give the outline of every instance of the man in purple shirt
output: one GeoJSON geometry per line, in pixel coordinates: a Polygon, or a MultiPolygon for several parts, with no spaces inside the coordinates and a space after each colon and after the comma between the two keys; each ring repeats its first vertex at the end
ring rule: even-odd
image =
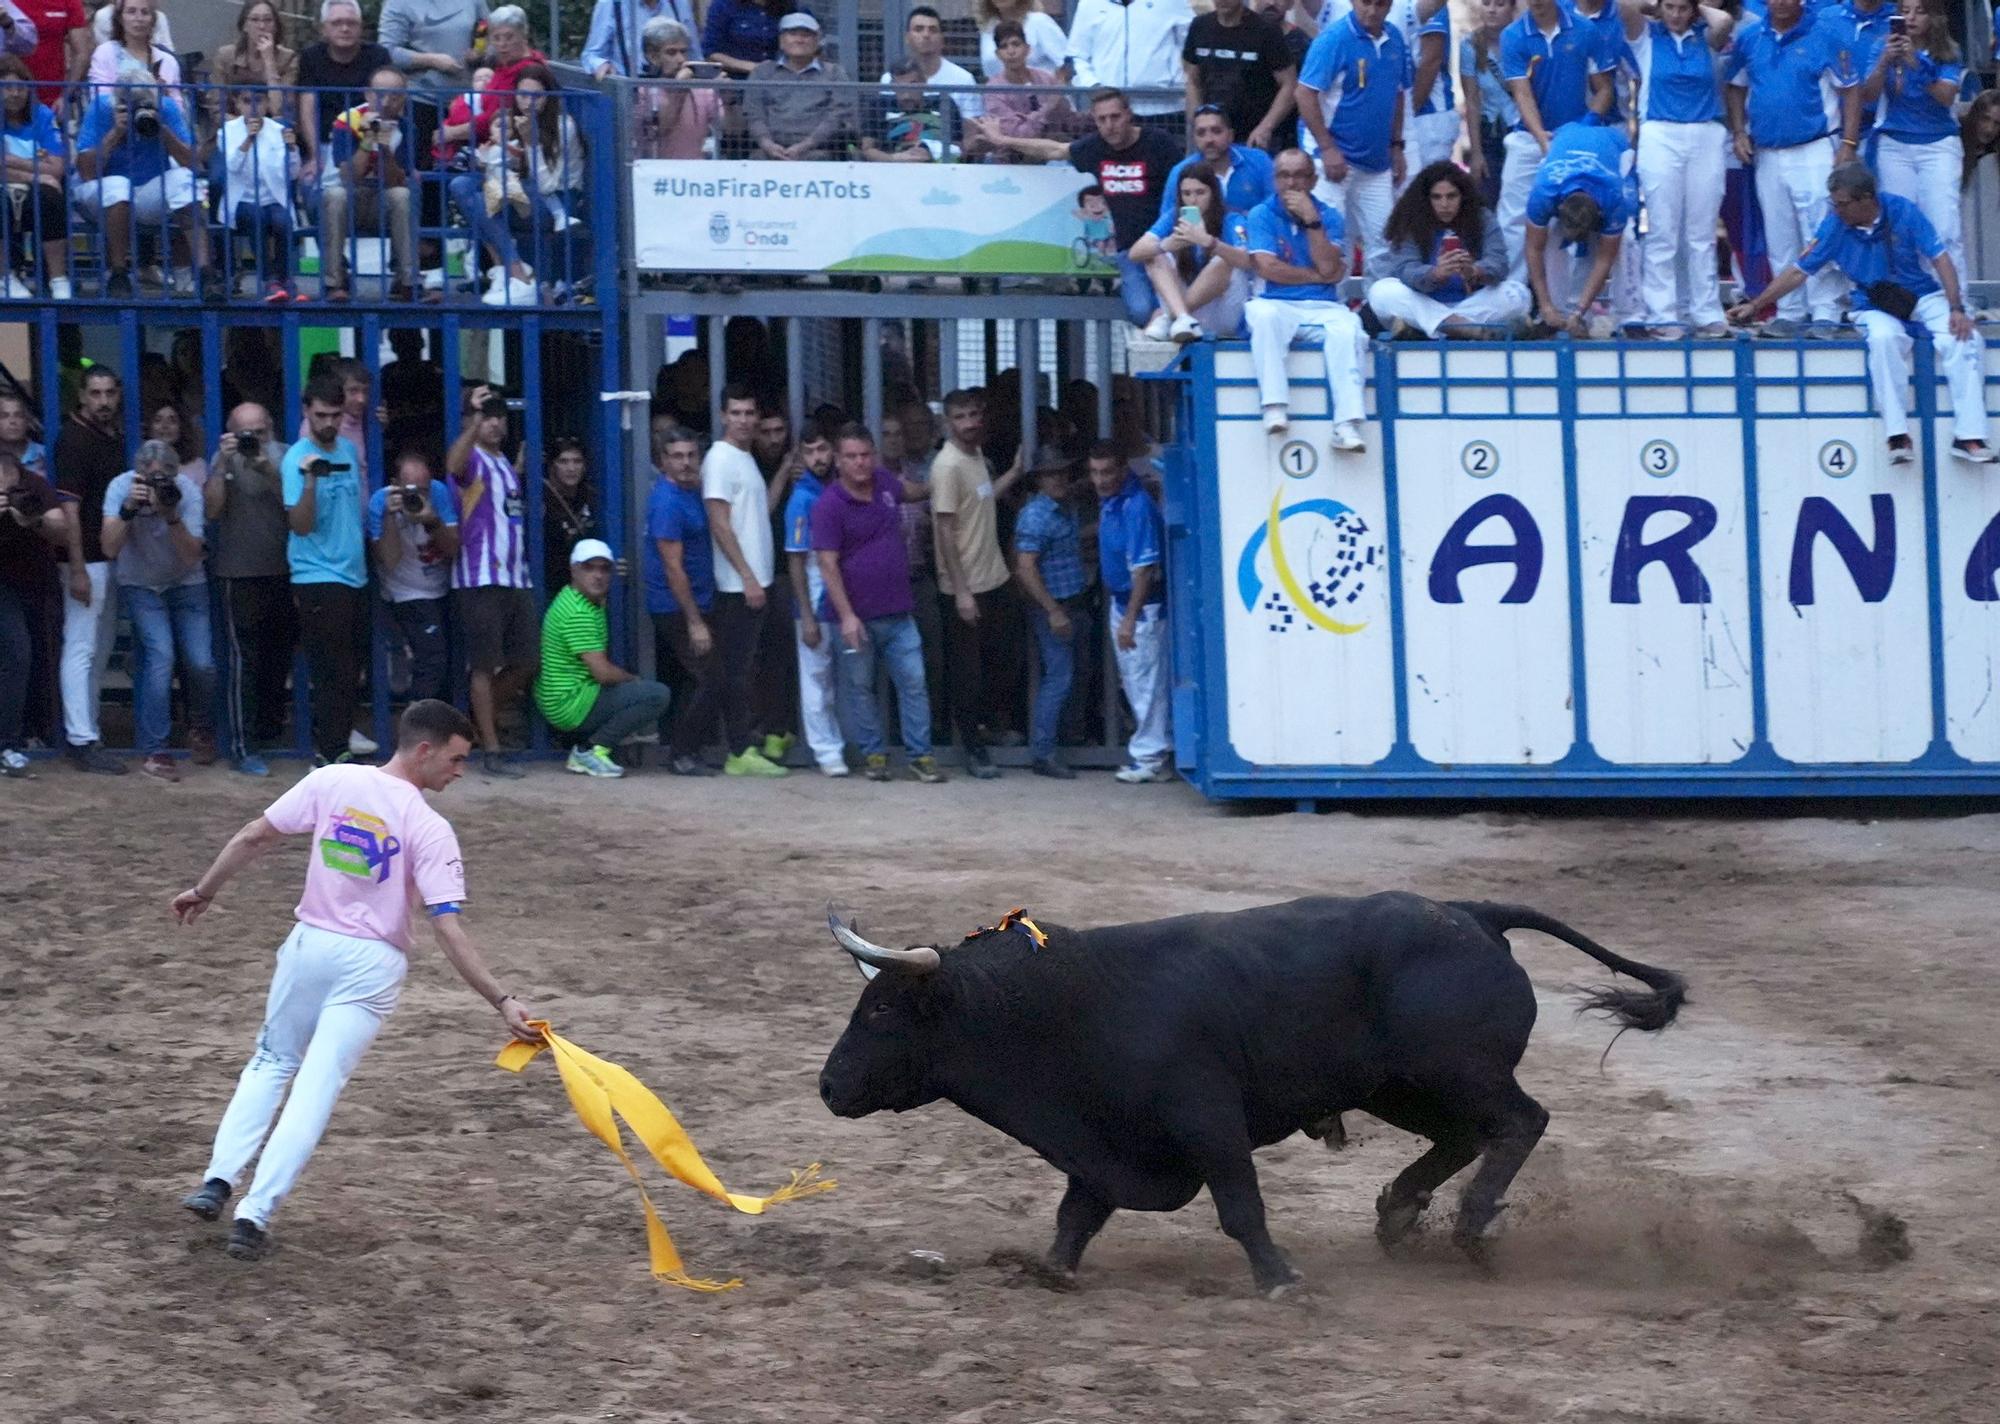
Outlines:
{"type": "Polygon", "coordinates": [[[848,739],[861,747],[869,780],[890,781],[886,743],[875,695],[877,658],[883,661],[895,690],[902,733],[912,778],[929,784],[945,780],[931,753],[931,716],[924,669],[922,641],[914,619],[908,559],[900,512],[902,494],[886,472],[877,472],[875,442],[866,427],[852,423],[841,430],[836,442],[837,481],[818,498],[811,512],[811,544],[840,627],[838,674],[845,692],[839,700],[848,739]]]}

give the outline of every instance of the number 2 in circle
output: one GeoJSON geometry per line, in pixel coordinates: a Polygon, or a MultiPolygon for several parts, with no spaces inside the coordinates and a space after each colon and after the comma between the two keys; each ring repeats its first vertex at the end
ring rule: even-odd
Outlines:
{"type": "Polygon", "coordinates": [[[1488,441],[1474,440],[1462,448],[1460,461],[1462,470],[1468,475],[1477,479],[1489,478],[1498,472],[1500,465],[1500,454],[1496,447],[1488,441]]]}

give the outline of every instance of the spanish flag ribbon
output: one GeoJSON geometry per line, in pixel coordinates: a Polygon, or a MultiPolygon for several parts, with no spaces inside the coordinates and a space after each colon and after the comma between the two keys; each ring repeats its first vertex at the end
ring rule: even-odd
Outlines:
{"type": "Polygon", "coordinates": [[[498,1053],[495,1066],[519,1073],[545,1048],[552,1053],[569,1099],[582,1124],[622,1161],[642,1196],[653,1276],[672,1284],[708,1293],[741,1287],[741,1279],[718,1281],[690,1276],[657,1213],[637,1169],[625,1147],[618,1119],[631,1129],[655,1161],[677,1179],[750,1215],[762,1214],[767,1206],[834,1189],[835,1181],[819,1179],[819,1162],[793,1173],[791,1181],[763,1198],[730,1192],[706,1164],[680,1124],[652,1091],[620,1066],[590,1054],[558,1035],[546,1021],[533,1021],[544,1036],[544,1043],[510,1042],[498,1053]]]}
{"type": "Polygon", "coordinates": [[[1017,927],[1030,937],[1038,948],[1046,948],[1047,936],[1027,913],[1025,907],[1017,907],[1007,912],[996,925],[977,928],[966,938],[970,939],[987,933],[1002,933],[1017,927]]]}

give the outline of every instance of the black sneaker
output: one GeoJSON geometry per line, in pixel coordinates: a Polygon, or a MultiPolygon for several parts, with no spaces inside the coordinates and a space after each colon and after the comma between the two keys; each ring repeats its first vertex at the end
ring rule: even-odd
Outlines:
{"type": "Polygon", "coordinates": [[[481,773],[489,777],[511,780],[525,779],[526,772],[511,764],[502,752],[493,751],[483,754],[481,762],[481,773]]]}
{"type": "Polygon", "coordinates": [[[94,742],[80,746],[72,744],[67,751],[68,760],[79,770],[87,773],[109,775],[123,775],[129,773],[129,768],[123,760],[107,752],[100,743],[94,742]]]}
{"type": "Polygon", "coordinates": [[[257,1261],[264,1255],[269,1245],[269,1235],[265,1230],[246,1218],[239,1218],[234,1221],[230,1237],[225,1249],[232,1258],[242,1261],[257,1261]]]}
{"type": "Polygon", "coordinates": [[[212,1179],[205,1181],[199,1189],[181,1200],[182,1206],[204,1221],[216,1221],[233,1192],[230,1183],[222,1179],[212,1179]]]}
{"type": "Polygon", "coordinates": [[[1075,779],[1075,772],[1065,765],[1051,758],[1034,760],[1032,767],[1034,774],[1052,779],[1065,780],[1075,779]]]}
{"type": "Polygon", "coordinates": [[[108,276],[104,285],[104,297],[108,299],[125,298],[130,299],[134,294],[133,280],[129,273],[124,271],[115,271],[108,276]]]}
{"type": "Polygon", "coordinates": [[[716,774],[714,770],[708,766],[697,756],[683,754],[672,757],[669,764],[669,770],[674,775],[692,777],[710,777],[716,774]]]}
{"type": "Polygon", "coordinates": [[[1001,774],[999,768],[992,763],[989,753],[983,747],[970,750],[967,755],[967,771],[972,778],[983,780],[998,779],[1001,774]]]}

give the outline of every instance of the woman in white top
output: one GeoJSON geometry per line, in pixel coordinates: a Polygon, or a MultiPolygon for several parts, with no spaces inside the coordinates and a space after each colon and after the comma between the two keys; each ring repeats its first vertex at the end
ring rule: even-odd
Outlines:
{"type": "Polygon", "coordinates": [[[1003,68],[992,38],[994,26],[1002,20],[1014,20],[1023,26],[1029,48],[1027,67],[1048,71],[1066,83],[1069,76],[1069,52],[1067,39],[1059,22],[1040,8],[1037,0],[978,0],[977,13],[980,41],[981,68],[985,77],[990,79],[1000,74],[1003,68]]]}
{"type": "Polygon", "coordinates": [[[116,85],[121,67],[129,63],[137,64],[151,73],[165,86],[177,88],[182,83],[177,57],[159,42],[160,21],[155,0],[115,0],[110,26],[110,38],[97,46],[93,53],[87,76],[91,84],[107,88],[116,85]]]}

